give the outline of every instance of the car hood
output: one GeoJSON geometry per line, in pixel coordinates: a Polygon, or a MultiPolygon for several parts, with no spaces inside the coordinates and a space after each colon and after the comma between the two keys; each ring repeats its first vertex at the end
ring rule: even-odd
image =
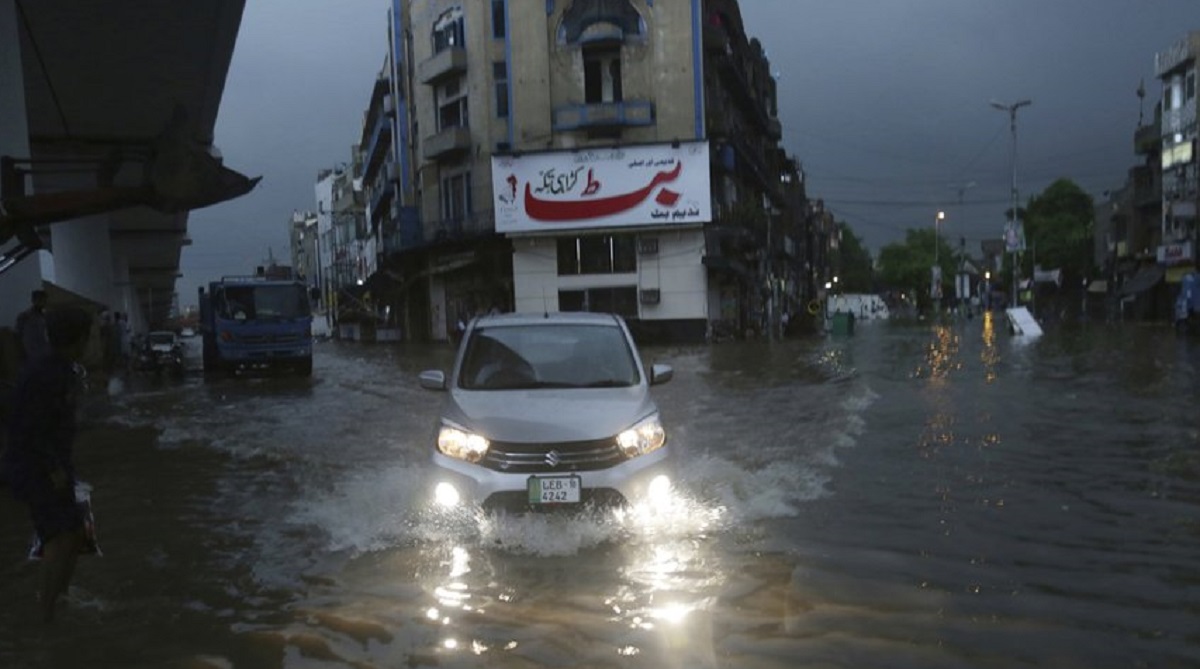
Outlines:
{"type": "Polygon", "coordinates": [[[512,390],[502,391],[452,391],[443,413],[443,417],[493,441],[518,442],[564,442],[600,439],[614,436],[655,411],[656,407],[643,385],[629,388],[512,390]]]}

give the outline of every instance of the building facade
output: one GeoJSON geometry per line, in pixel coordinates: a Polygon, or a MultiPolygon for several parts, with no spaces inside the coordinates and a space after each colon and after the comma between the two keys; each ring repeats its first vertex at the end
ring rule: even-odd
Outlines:
{"type": "MultiPolygon", "coordinates": [[[[1197,223],[1196,214],[1200,201],[1200,185],[1197,155],[1197,99],[1196,94],[1197,56],[1200,52],[1200,32],[1194,31],[1155,55],[1155,74],[1160,95],[1150,97],[1153,102],[1151,119],[1140,118],[1134,137],[1134,152],[1142,161],[1130,169],[1125,185],[1097,203],[1095,257],[1097,265],[1104,268],[1104,283],[1093,283],[1089,292],[1109,292],[1115,317],[1146,320],[1163,320],[1171,317],[1173,301],[1183,275],[1196,270],[1197,223]]],[[[1139,88],[1139,96],[1145,97],[1145,91],[1139,88]]]]}
{"type": "Polygon", "coordinates": [[[457,321],[488,310],[603,310],[623,314],[644,340],[703,341],[721,329],[739,335],[773,329],[785,314],[817,296],[833,240],[806,199],[803,171],[781,148],[774,79],[760,43],[746,37],[736,0],[555,0],[395,0],[390,17],[388,55],[364,117],[363,179],[370,232],[377,241],[379,268],[368,279],[368,289],[398,319],[407,339],[446,339],[457,321]]]}
{"type": "Polygon", "coordinates": [[[1197,104],[1196,85],[1198,56],[1200,52],[1200,31],[1194,31],[1156,55],[1156,75],[1162,84],[1161,115],[1161,169],[1162,215],[1161,240],[1157,250],[1157,262],[1167,269],[1167,283],[1178,283],[1183,273],[1196,270],[1197,211],[1200,200],[1200,184],[1197,155],[1197,104]]]}

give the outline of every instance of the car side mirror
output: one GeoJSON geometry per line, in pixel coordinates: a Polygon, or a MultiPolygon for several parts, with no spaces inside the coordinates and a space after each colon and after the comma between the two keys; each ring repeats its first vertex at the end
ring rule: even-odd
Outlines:
{"type": "Polygon", "coordinates": [[[425,389],[435,391],[446,391],[446,377],[444,372],[440,370],[428,370],[420,373],[419,378],[420,386],[425,389]]]}
{"type": "Polygon", "coordinates": [[[657,385],[665,383],[669,381],[673,378],[673,369],[670,365],[662,364],[652,364],[651,371],[650,385],[657,385]]]}

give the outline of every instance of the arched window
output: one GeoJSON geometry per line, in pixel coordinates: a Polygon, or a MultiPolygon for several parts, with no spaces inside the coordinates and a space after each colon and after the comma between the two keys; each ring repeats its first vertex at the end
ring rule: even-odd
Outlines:
{"type": "Polygon", "coordinates": [[[436,54],[451,48],[465,48],[465,37],[462,7],[455,7],[445,12],[434,22],[432,35],[433,43],[433,52],[436,54]]]}
{"type": "Polygon", "coordinates": [[[642,17],[628,0],[576,0],[564,13],[560,27],[559,36],[562,42],[569,44],[579,44],[596,40],[615,41],[622,42],[632,37],[645,35],[645,26],[642,17]]]}

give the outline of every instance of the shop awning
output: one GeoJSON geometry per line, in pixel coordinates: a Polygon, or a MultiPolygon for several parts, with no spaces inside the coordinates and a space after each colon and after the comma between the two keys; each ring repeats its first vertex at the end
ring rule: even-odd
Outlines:
{"type": "Polygon", "coordinates": [[[1141,269],[1131,278],[1124,283],[1119,292],[1120,295],[1125,296],[1140,293],[1150,289],[1159,283],[1164,278],[1164,268],[1157,265],[1153,265],[1141,269]]]}
{"type": "Polygon", "coordinates": [[[42,288],[47,292],[47,308],[72,306],[81,308],[90,313],[95,314],[106,308],[104,304],[69,290],[49,281],[43,281],[42,288]]]}
{"type": "Polygon", "coordinates": [[[1165,277],[1166,282],[1176,284],[1180,283],[1185,275],[1196,271],[1195,267],[1187,266],[1181,266],[1179,267],[1173,267],[1166,270],[1165,277]]]}

